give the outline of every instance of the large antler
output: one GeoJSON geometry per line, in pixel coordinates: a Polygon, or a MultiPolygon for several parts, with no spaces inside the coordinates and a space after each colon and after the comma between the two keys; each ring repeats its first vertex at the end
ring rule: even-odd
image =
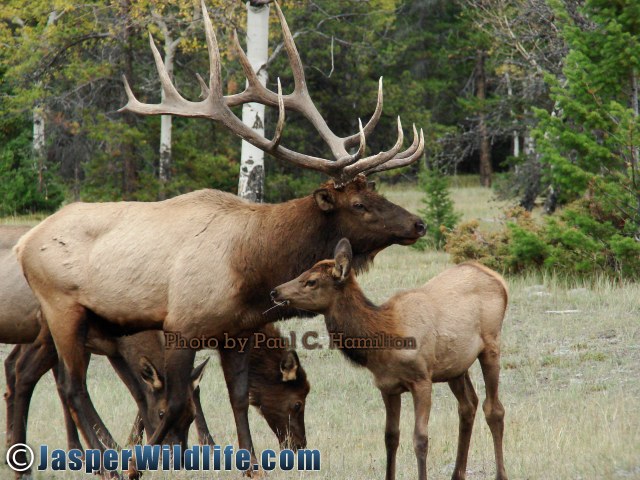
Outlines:
{"type": "Polygon", "coordinates": [[[178,116],[207,118],[220,122],[237,135],[275,157],[302,167],[320,171],[334,178],[336,184],[344,184],[360,173],[379,172],[411,164],[422,155],[424,148],[424,136],[421,129],[419,136],[414,124],[413,128],[414,140],[410,147],[401,152],[403,141],[403,130],[398,117],[398,138],[395,145],[389,150],[365,158],[366,138],[374,129],[382,113],[383,96],[382,77],[379,82],[377,104],[374,113],[365,126],[359,121],[359,133],[345,137],[339,137],[331,130],[311,99],[307,87],[302,63],[290,31],[278,3],[274,2],[277,14],[282,27],[285,48],[290,61],[294,79],[294,91],[288,95],[283,95],[279,78],[277,94],[261,84],[238,40],[237,33],[233,32],[233,44],[247,79],[247,87],[242,93],[224,96],[222,90],[220,55],[216,38],[204,1],[201,1],[210,66],[209,86],[197,75],[202,89],[204,100],[195,103],[183,98],[172,83],[152,36],[148,35],[164,95],[164,101],[159,104],[144,104],[136,99],[125,77],[123,79],[128,102],[120,111],[127,111],[145,115],[169,114],[178,116]],[[331,150],[334,160],[329,160],[304,154],[287,149],[280,144],[287,109],[301,113],[315,128],[331,150]],[[229,108],[250,102],[255,102],[278,108],[279,116],[274,139],[268,140],[243,123],[229,108]],[[358,146],[357,152],[350,154],[348,149],[358,146]]]}

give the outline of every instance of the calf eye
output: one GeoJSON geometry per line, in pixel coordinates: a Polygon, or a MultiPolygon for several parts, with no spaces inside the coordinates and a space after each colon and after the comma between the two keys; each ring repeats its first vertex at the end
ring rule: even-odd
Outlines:
{"type": "Polygon", "coordinates": [[[159,413],[159,418],[162,420],[165,414],[164,410],[160,410],[159,413]]]}
{"type": "Polygon", "coordinates": [[[297,413],[301,410],[302,406],[302,402],[297,402],[294,406],[294,411],[297,413]]]}
{"type": "Polygon", "coordinates": [[[317,280],[309,280],[305,283],[305,287],[315,287],[317,283],[317,280]]]}

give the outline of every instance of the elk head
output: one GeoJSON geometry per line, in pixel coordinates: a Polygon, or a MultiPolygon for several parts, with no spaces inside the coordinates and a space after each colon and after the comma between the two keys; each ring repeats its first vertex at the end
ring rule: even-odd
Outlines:
{"type": "Polygon", "coordinates": [[[335,291],[344,287],[352,278],[351,267],[353,256],[349,239],[343,238],[336,246],[333,260],[322,260],[296,278],[275,288],[271,293],[272,300],[279,304],[283,303],[290,306],[319,313],[323,313],[330,309],[336,296],[335,291]]]}
{"type": "Polygon", "coordinates": [[[238,136],[275,157],[301,167],[323,172],[333,179],[335,188],[339,189],[351,182],[360,174],[375,173],[412,164],[422,155],[424,148],[424,135],[413,126],[413,142],[406,150],[402,151],[404,135],[399,117],[397,124],[398,140],[391,149],[365,157],[366,138],[374,129],[382,113],[383,94],[381,77],[379,83],[377,104],[373,115],[365,126],[359,121],[359,133],[341,138],[331,130],[311,99],[308,91],[302,63],[289,28],[277,2],[273,3],[282,28],[284,43],[290,61],[294,79],[294,88],[291,94],[283,95],[279,79],[277,92],[273,92],[261,84],[238,40],[236,31],[233,35],[233,43],[247,80],[247,87],[243,93],[224,96],[222,90],[220,54],[215,34],[203,0],[201,6],[209,56],[210,72],[208,85],[198,76],[204,100],[194,103],[183,98],[173,84],[151,36],[150,43],[162,87],[164,100],[159,104],[144,104],[136,99],[126,79],[122,77],[129,102],[120,110],[146,115],[170,115],[205,118],[220,122],[238,136]],[[333,160],[315,157],[287,149],[281,143],[285,120],[285,110],[295,111],[303,115],[313,126],[332,152],[333,160]],[[279,115],[274,137],[271,141],[262,137],[244,123],[231,111],[231,107],[250,102],[254,102],[278,108],[279,115]]]}
{"type": "Polygon", "coordinates": [[[252,378],[250,385],[250,404],[256,407],[263,416],[278,439],[281,448],[289,448],[295,450],[306,447],[306,437],[304,415],[306,398],[310,390],[305,371],[300,364],[297,353],[293,350],[283,350],[280,360],[280,367],[279,372],[270,372],[257,378],[252,378]]]}
{"type": "MultiPolygon", "coordinates": [[[[144,387],[144,401],[146,408],[141,409],[144,426],[148,434],[156,431],[167,409],[167,402],[164,377],[148,357],[142,356],[139,360],[137,374],[140,378],[144,387]]],[[[191,399],[179,422],[176,422],[165,438],[164,443],[172,445],[176,444],[187,445],[187,441],[189,428],[195,417],[195,405],[191,399]]],[[[193,369],[190,376],[190,394],[197,388],[202,378],[208,359],[193,369]]]]}

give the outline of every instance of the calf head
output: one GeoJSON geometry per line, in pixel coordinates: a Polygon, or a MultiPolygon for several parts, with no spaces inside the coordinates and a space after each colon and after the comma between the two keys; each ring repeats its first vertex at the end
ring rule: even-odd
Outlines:
{"type": "MultiPolygon", "coordinates": [[[[168,408],[168,403],[165,390],[164,365],[159,370],[147,356],[140,356],[137,372],[138,377],[141,381],[143,392],[143,404],[140,408],[147,436],[156,431],[168,408]]],[[[195,405],[193,401],[193,391],[198,387],[209,359],[207,359],[191,371],[190,376],[188,403],[181,416],[172,426],[165,438],[163,443],[172,445],[177,444],[186,445],[190,426],[195,417],[195,405]]]]}
{"type": "Polygon", "coordinates": [[[256,363],[265,359],[256,358],[250,371],[250,404],[257,408],[279,440],[280,448],[289,448],[295,450],[306,447],[306,437],[304,417],[306,397],[311,389],[304,370],[300,364],[297,353],[293,350],[281,350],[279,357],[279,368],[267,368],[263,365],[256,365],[256,363]]]}
{"type": "Polygon", "coordinates": [[[342,238],[335,248],[333,260],[322,260],[296,278],[275,288],[271,293],[272,300],[279,304],[285,304],[297,308],[319,313],[323,313],[330,309],[336,296],[336,290],[342,289],[349,281],[354,282],[351,266],[353,255],[349,240],[342,238]]]}

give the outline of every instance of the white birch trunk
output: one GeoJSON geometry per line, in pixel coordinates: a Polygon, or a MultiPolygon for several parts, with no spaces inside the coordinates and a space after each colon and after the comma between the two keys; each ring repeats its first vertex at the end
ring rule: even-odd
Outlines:
{"type": "MultiPolygon", "coordinates": [[[[268,59],[268,42],[269,6],[252,7],[247,1],[247,55],[253,69],[258,72],[258,78],[262,84],[266,86],[267,72],[263,67],[268,59]]],[[[243,139],[242,145],[238,195],[243,198],[256,202],[262,202],[264,189],[264,152],[243,139]]],[[[249,126],[260,135],[264,136],[264,130],[265,106],[257,103],[248,103],[243,106],[242,119],[244,124],[249,126]]]]}
{"type": "MultiPolygon", "coordinates": [[[[159,199],[164,199],[166,195],[165,188],[170,178],[171,165],[172,161],[172,115],[161,115],[161,124],[159,153],[158,176],[160,184],[159,195],[159,199]]],[[[180,41],[180,38],[174,40],[166,24],[163,20],[156,18],[156,22],[163,32],[165,39],[164,50],[165,48],[164,63],[169,77],[173,79],[174,60],[176,51],[180,41]]],[[[161,97],[162,101],[165,102],[165,94],[163,89],[161,97]]]]}
{"type": "MultiPolygon", "coordinates": [[[[512,152],[512,156],[516,158],[520,156],[520,141],[519,136],[517,130],[513,130],[512,134],[513,142],[512,152]]],[[[507,88],[507,93],[510,100],[513,96],[513,91],[511,82],[509,72],[505,72],[505,77],[507,88]]],[[[513,108],[510,113],[512,118],[514,118],[513,108]]]]}

